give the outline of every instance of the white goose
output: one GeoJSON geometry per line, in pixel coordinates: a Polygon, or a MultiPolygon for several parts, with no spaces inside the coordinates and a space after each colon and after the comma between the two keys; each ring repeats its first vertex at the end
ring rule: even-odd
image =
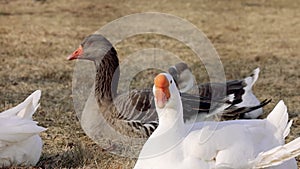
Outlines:
{"type": "MultiPolygon", "coordinates": [[[[170,67],[168,71],[172,76],[177,83],[180,92],[185,93],[198,94],[203,97],[211,97],[212,87],[216,91],[223,89],[223,85],[216,83],[209,83],[195,84],[196,80],[190,69],[186,63],[181,62],[170,67]]],[[[226,82],[226,89],[227,95],[234,94],[234,102],[236,102],[235,106],[239,107],[243,107],[254,106],[260,104],[260,102],[257,98],[253,93],[252,88],[259,76],[260,69],[256,68],[251,75],[243,79],[239,80],[231,80],[226,82]]],[[[247,113],[241,114],[239,118],[253,119],[258,118],[263,112],[262,108],[259,108],[247,113]]]]}
{"type": "Polygon", "coordinates": [[[38,134],[46,129],[37,125],[37,122],[32,120],[32,116],[38,107],[39,105],[39,100],[41,95],[41,91],[37,90],[28,97],[21,103],[15,107],[0,113],[0,167],[5,167],[18,165],[27,166],[31,165],[34,166],[38,161],[40,157],[42,149],[42,140],[38,134]]]}
{"type": "Polygon", "coordinates": [[[199,122],[193,128],[184,124],[183,119],[182,105],[179,93],[173,81],[172,77],[168,74],[159,74],[154,81],[153,92],[155,96],[155,103],[159,119],[159,125],[144,145],[134,169],[163,169],[167,168],[178,169],[250,169],[258,168],[279,169],[297,169],[297,165],[294,157],[300,154],[300,137],[285,145],[284,140],[289,133],[292,122],[288,122],[287,108],[281,100],[278,104],[265,120],[239,120],[219,122],[199,122]]]}

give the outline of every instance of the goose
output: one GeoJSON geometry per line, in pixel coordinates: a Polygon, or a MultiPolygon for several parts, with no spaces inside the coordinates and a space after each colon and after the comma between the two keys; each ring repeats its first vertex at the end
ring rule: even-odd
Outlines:
{"type": "Polygon", "coordinates": [[[29,96],[21,103],[17,106],[0,113],[0,167],[6,167],[18,165],[27,166],[31,165],[32,166],[36,165],[40,157],[42,149],[42,141],[39,135],[39,133],[46,130],[46,129],[37,125],[37,122],[32,120],[32,116],[39,106],[39,100],[41,95],[41,91],[37,90],[29,96]]]}
{"type": "MultiPolygon", "coordinates": [[[[117,52],[111,43],[103,36],[99,34],[92,34],[87,36],[75,51],[66,58],[69,60],[79,59],[92,61],[96,68],[94,95],[99,108],[99,113],[103,115],[104,119],[117,131],[123,135],[136,138],[148,138],[156,128],[158,124],[158,120],[153,101],[153,96],[151,90],[133,90],[127,93],[117,93],[117,88],[120,74],[119,63],[117,52]]],[[[231,104],[230,106],[226,103],[232,101],[231,97],[221,99],[216,101],[216,105],[221,105],[213,107],[209,101],[202,97],[189,95],[183,93],[181,97],[185,108],[184,119],[191,119],[195,116],[203,114],[208,115],[211,108],[213,113],[217,112],[234,113],[238,112],[245,113],[261,107],[267,103],[263,102],[255,106],[247,107],[237,107],[231,104]]],[[[97,124],[96,124],[90,127],[94,129],[97,124]]],[[[91,112],[83,112],[87,114],[91,112]]]]}
{"type": "MultiPolygon", "coordinates": [[[[177,83],[179,90],[183,93],[190,92],[194,94],[199,93],[200,96],[210,97],[212,88],[215,90],[219,90],[218,88],[222,89],[224,85],[216,83],[205,83],[197,85],[195,83],[195,79],[190,69],[186,63],[182,62],[170,67],[168,71],[172,76],[177,83]]],[[[251,75],[243,79],[239,80],[231,80],[226,82],[227,91],[227,95],[233,94],[236,102],[235,101],[237,107],[254,106],[259,104],[261,102],[257,98],[253,93],[252,88],[259,76],[260,69],[256,68],[251,75]]],[[[262,108],[260,108],[247,113],[239,114],[239,118],[246,119],[255,119],[259,117],[263,112],[262,108]]],[[[233,117],[228,116],[229,119],[233,117]]],[[[226,114],[224,117],[226,118],[226,114]]]]}
{"type": "Polygon", "coordinates": [[[297,169],[297,164],[294,157],[300,155],[300,137],[286,144],[284,143],[284,139],[289,133],[292,121],[288,122],[288,116],[287,109],[283,101],[280,101],[266,119],[258,120],[236,120],[217,122],[212,121],[208,122],[199,122],[195,124],[194,129],[191,130],[190,126],[184,124],[183,117],[183,108],[178,90],[170,74],[162,73],[155,77],[153,91],[155,98],[155,104],[159,120],[159,125],[143,146],[138,159],[135,165],[134,169],[163,169],[167,168],[178,169],[253,169],[257,168],[280,169],[297,169]]]}

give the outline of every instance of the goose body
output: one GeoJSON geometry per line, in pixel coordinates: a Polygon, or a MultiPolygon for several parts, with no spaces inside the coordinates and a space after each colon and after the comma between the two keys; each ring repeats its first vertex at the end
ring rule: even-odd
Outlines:
{"type": "Polygon", "coordinates": [[[39,135],[39,133],[45,130],[45,128],[38,126],[36,122],[32,120],[32,116],[38,107],[39,105],[39,100],[41,95],[41,91],[37,90],[28,97],[21,103],[15,107],[0,113],[0,166],[5,167],[16,165],[27,166],[31,165],[34,166],[38,161],[40,157],[42,149],[42,141],[39,135]]]}
{"type": "MultiPolygon", "coordinates": [[[[108,123],[116,129],[121,134],[132,137],[147,138],[151,135],[158,125],[158,118],[153,103],[153,95],[151,90],[133,90],[127,93],[117,93],[117,89],[120,73],[118,56],[116,51],[111,43],[104,37],[98,34],[92,34],[85,38],[77,50],[74,51],[68,58],[69,60],[78,59],[88,60],[93,62],[96,68],[95,87],[94,95],[99,108],[100,113],[108,123]]],[[[254,109],[261,107],[267,103],[261,103],[251,107],[244,107],[240,109],[233,105],[227,103],[232,101],[230,97],[223,98],[216,101],[223,107],[220,111],[220,107],[212,108],[211,103],[204,97],[194,96],[183,93],[181,97],[184,107],[184,118],[185,120],[200,114],[205,116],[210,114],[211,108],[213,112],[225,113],[238,112],[248,112],[254,109]]],[[[81,115],[90,118],[89,121],[94,121],[95,125],[89,127],[94,129],[98,120],[88,115],[81,115]]],[[[89,136],[98,135],[93,132],[90,132],[89,136]]],[[[82,113],[85,114],[91,114],[90,110],[82,113]]],[[[91,124],[93,122],[87,122],[91,124]]]]}
{"type": "MultiPolygon", "coordinates": [[[[169,72],[175,80],[177,82],[180,92],[185,93],[190,93],[202,96],[203,97],[211,97],[212,93],[210,92],[213,90],[218,91],[224,88],[224,84],[212,83],[204,83],[196,85],[195,82],[196,82],[191,70],[186,63],[181,62],[169,68],[169,72]]],[[[254,106],[260,104],[260,102],[257,98],[253,93],[252,88],[259,76],[260,69],[256,68],[251,74],[252,75],[240,80],[231,80],[226,82],[226,95],[234,95],[234,100],[235,106],[240,107],[247,107],[254,106]]],[[[262,107],[254,110],[240,115],[240,118],[250,119],[254,119],[259,117],[263,112],[262,107]]]]}
{"type": "MultiPolygon", "coordinates": [[[[167,168],[182,169],[252,169],[257,168],[280,169],[296,169],[297,165],[294,157],[300,154],[300,137],[284,145],[284,139],[289,133],[292,122],[288,122],[288,116],[286,107],[281,100],[266,119],[258,120],[239,120],[219,122],[198,122],[192,127],[183,123],[182,108],[179,93],[175,85],[170,83],[164,85],[156,79],[153,90],[155,97],[155,102],[160,124],[144,145],[134,169],[163,169],[167,168]],[[166,92],[171,94],[162,94],[166,92]]],[[[160,79],[165,78],[167,82],[172,82],[172,77],[168,74],[160,74],[160,79]]]]}

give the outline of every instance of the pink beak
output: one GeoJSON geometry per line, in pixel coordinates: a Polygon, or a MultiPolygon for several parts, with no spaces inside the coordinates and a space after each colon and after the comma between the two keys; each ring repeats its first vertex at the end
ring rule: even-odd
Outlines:
{"type": "Polygon", "coordinates": [[[83,51],[83,47],[81,45],[78,47],[79,48],[75,50],[72,54],[67,57],[68,60],[72,60],[77,59],[82,55],[83,51]]]}

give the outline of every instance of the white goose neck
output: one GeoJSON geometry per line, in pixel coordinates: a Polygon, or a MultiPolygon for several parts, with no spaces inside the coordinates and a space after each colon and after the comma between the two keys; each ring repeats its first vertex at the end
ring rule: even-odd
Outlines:
{"type": "Polygon", "coordinates": [[[183,115],[179,112],[182,112],[182,106],[178,104],[177,107],[177,109],[171,108],[158,109],[157,112],[159,116],[159,123],[158,127],[153,134],[156,135],[160,135],[168,131],[175,132],[179,134],[184,127],[183,115]]]}

